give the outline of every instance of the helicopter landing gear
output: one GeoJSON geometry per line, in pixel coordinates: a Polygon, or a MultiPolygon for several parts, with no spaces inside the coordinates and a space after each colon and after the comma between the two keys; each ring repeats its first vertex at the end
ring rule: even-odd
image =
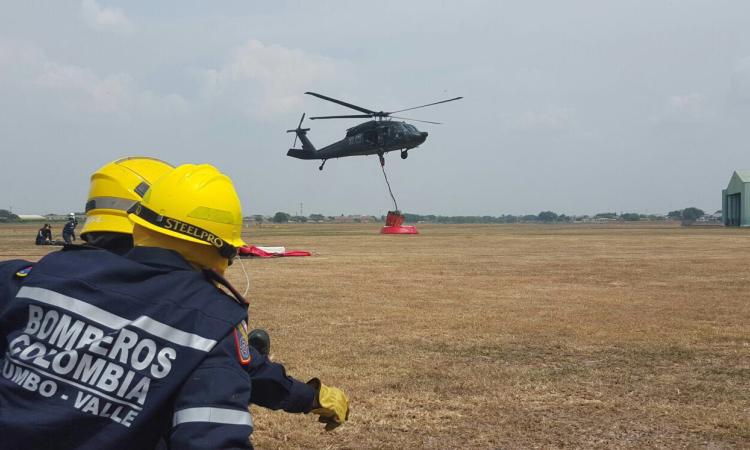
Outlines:
{"type": "Polygon", "coordinates": [[[400,158],[404,160],[408,158],[408,151],[402,151],[400,156],[402,157],[400,158]]]}
{"type": "Polygon", "coordinates": [[[319,170],[322,171],[326,162],[327,162],[327,160],[323,160],[322,164],[319,166],[319,170]]]}

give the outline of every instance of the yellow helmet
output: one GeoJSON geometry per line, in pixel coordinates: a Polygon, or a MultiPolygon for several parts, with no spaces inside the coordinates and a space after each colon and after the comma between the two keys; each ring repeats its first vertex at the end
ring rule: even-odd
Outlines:
{"type": "Polygon", "coordinates": [[[90,189],[86,209],[86,221],[81,232],[81,237],[86,240],[85,235],[90,232],[114,232],[132,234],[133,230],[133,224],[128,217],[127,211],[142,198],[150,186],[163,175],[174,169],[172,165],[158,159],[141,156],[120,158],[104,166],[92,175],[90,189]]]}
{"type": "Polygon", "coordinates": [[[130,211],[130,218],[137,224],[157,232],[191,242],[213,246],[218,249],[221,256],[230,260],[236,256],[238,247],[245,245],[241,238],[243,216],[240,202],[231,180],[209,164],[198,165],[186,164],[176,168],[171,172],[160,179],[146,192],[140,204],[135,205],[130,211]]]}

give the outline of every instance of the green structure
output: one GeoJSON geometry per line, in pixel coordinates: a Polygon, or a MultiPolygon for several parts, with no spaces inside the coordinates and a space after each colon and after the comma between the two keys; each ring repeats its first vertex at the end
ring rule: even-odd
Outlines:
{"type": "Polygon", "coordinates": [[[734,172],[726,189],[722,191],[722,216],[725,226],[739,226],[746,227],[750,226],[750,170],[739,170],[734,172]]]}

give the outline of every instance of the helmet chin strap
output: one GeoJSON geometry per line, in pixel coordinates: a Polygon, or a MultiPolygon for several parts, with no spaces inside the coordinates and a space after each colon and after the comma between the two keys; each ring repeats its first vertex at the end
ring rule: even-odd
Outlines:
{"type": "Polygon", "coordinates": [[[242,295],[244,296],[245,298],[249,290],[250,284],[249,277],[241,257],[237,257],[236,260],[238,260],[244,274],[246,282],[246,286],[244,291],[242,295]]]}

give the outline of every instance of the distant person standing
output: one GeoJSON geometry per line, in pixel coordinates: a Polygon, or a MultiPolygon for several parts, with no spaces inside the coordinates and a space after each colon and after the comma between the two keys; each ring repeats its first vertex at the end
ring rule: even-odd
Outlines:
{"type": "Polygon", "coordinates": [[[49,223],[45,223],[43,227],[38,231],[36,238],[35,245],[50,245],[52,242],[52,236],[51,227],[49,223]]]}
{"type": "Polygon", "coordinates": [[[64,240],[66,244],[70,244],[76,240],[75,233],[75,228],[78,223],[76,219],[75,214],[71,212],[69,215],[69,220],[65,225],[63,229],[62,235],[64,240]]]}

